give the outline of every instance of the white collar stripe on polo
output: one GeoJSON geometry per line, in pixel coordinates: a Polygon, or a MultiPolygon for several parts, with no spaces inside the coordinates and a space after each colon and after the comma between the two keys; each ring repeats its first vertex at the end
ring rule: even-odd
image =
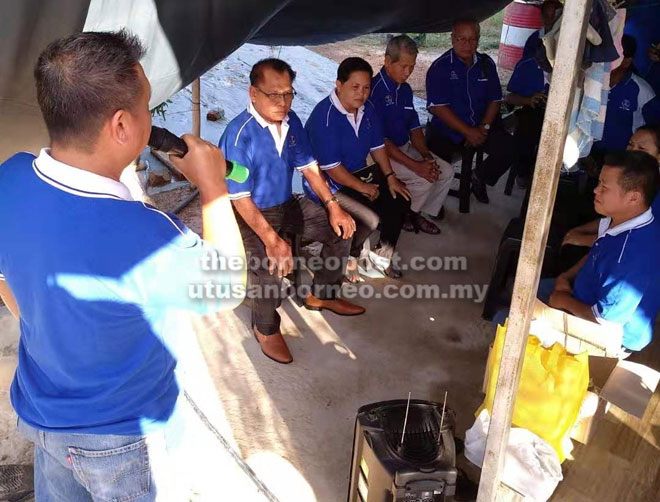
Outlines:
{"type": "Polygon", "coordinates": [[[359,137],[359,130],[362,119],[364,115],[364,104],[359,108],[357,112],[357,120],[354,113],[349,113],[344,107],[341,103],[334,89],[330,94],[329,98],[334,107],[347,118],[348,121],[354,130],[357,137],[359,137]]]}
{"type": "Polygon", "coordinates": [[[85,197],[108,198],[129,201],[133,200],[127,187],[120,182],[97,174],[62,163],[51,157],[49,148],[43,148],[33,163],[33,169],[36,175],[45,182],[56,188],[74,195],[85,197]]]}
{"type": "Polygon", "coordinates": [[[268,128],[268,129],[272,136],[279,155],[281,156],[287,134],[289,129],[288,120],[288,115],[281,121],[280,130],[282,132],[278,132],[276,124],[267,122],[257,111],[251,103],[248,109],[248,111],[256,120],[259,125],[263,128],[268,128]]]}

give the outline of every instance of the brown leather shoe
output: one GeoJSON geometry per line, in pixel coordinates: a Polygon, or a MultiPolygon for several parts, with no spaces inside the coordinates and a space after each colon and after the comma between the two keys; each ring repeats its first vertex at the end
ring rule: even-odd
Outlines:
{"type": "Polygon", "coordinates": [[[269,335],[263,335],[254,325],[253,329],[255,337],[259,343],[264,354],[269,358],[276,362],[283,364],[288,364],[294,361],[285,341],[280,333],[269,335]]]}
{"type": "Polygon", "coordinates": [[[309,293],[305,300],[305,306],[308,310],[319,311],[326,309],[343,316],[353,316],[362,314],[365,312],[365,308],[355,304],[339,298],[331,300],[322,300],[309,293]]]}

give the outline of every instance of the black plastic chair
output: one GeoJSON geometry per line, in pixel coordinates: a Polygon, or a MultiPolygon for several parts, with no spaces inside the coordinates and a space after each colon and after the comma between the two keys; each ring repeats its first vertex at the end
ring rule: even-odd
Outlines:
{"type": "Polygon", "coordinates": [[[459,190],[453,189],[449,190],[449,195],[454,196],[459,198],[459,212],[464,213],[470,213],[471,184],[472,174],[472,168],[475,155],[476,155],[476,166],[480,167],[483,161],[483,150],[466,147],[461,150],[461,168],[460,173],[455,173],[454,178],[459,179],[459,190]]]}
{"type": "MultiPolygon", "coordinates": [[[[508,306],[511,300],[514,279],[519,257],[524,227],[524,219],[516,218],[510,221],[501,239],[496,260],[494,265],[483,308],[482,317],[487,320],[491,320],[497,311],[508,306]]],[[[555,277],[558,273],[558,267],[562,236],[552,230],[548,237],[544,257],[542,272],[542,277],[555,277]]]]}

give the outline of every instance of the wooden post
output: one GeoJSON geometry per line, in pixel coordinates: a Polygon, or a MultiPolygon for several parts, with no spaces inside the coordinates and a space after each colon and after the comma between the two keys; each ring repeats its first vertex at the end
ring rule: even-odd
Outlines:
{"type": "Polygon", "coordinates": [[[519,382],[533,308],[541,270],[557,188],[569,120],[572,108],[576,84],[582,60],[588,18],[591,11],[591,0],[566,0],[563,12],[560,35],[536,164],[519,260],[517,268],[506,336],[500,365],[477,502],[494,502],[501,491],[500,482],[515,400],[519,382]]]}
{"type": "Polygon", "coordinates": [[[200,138],[201,133],[200,100],[200,96],[201,84],[199,76],[193,81],[192,86],[192,121],[193,127],[192,134],[200,138]]]}

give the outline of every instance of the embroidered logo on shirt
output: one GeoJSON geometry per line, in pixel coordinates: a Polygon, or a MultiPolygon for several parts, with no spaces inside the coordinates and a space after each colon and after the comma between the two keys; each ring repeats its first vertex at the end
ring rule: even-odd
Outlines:
{"type": "Polygon", "coordinates": [[[296,142],[295,137],[292,133],[290,136],[289,134],[289,147],[294,147],[296,146],[296,142]]]}
{"type": "Polygon", "coordinates": [[[627,111],[631,111],[631,104],[630,100],[626,99],[625,99],[621,102],[620,106],[620,110],[627,111]]]}
{"type": "Polygon", "coordinates": [[[453,69],[450,74],[450,80],[459,80],[459,78],[457,74],[453,69]]]}
{"type": "Polygon", "coordinates": [[[369,117],[366,117],[365,119],[366,127],[369,128],[371,127],[371,123],[369,117]]]}
{"type": "Polygon", "coordinates": [[[394,104],[394,101],[391,95],[390,94],[386,94],[388,95],[385,95],[385,102],[386,106],[390,106],[394,104]]]}

